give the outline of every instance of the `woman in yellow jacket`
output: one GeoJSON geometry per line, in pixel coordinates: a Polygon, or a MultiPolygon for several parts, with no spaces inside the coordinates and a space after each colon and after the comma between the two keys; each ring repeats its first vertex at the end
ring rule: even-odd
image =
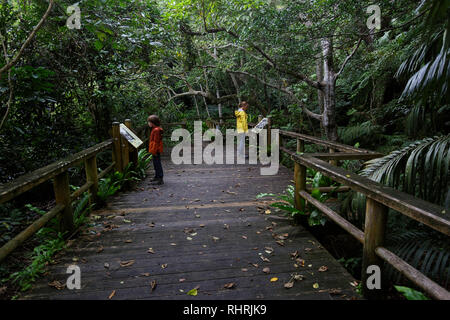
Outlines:
{"type": "Polygon", "coordinates": [[[249,155],[245,156],[245,136],[248,131],[248,124],[247,122],[248,116],[246,112],[249,106],[249,105],[246,101],[242,101],[239,105],[239,110],[235,111],[235,115],[237,120],[238,144],[238,157],[243,157],[248,158],[248,156],[249,155]]]}

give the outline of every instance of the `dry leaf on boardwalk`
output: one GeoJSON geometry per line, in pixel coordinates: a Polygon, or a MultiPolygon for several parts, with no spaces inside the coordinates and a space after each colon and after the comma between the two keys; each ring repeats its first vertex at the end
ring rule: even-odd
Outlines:
{"type": "Polygon", "coordinates": [[[261,259],[265,262],[269,262],[271,261],[267,258],[263,256],[260,256],[261,259]]]}
{"type": "Polygon", "coordinates": [[[270,273],[270,268],[266,267],[262,270],[264,273],[270,273]]]}
{"type": "Polygon", "coordinates": [[[326,266],[322,266],[317,270],[320,272],[324,272],[328,270],[328,267],[326,266]]]}
{"type": "Polygon", "coordinates": [[[235,283],[228,283],[224,285],[224,288],[229,289],[235,288],[236,284],[235,286],[235,283]]]}
{"type": "Polygon", "coordinates": [[[113,290],[109,296],[108,299],[112,299],[113,296],[115,296],[116,290],[113,290]]]}
{"type": "Polygon", "coordinates": [[[293,287],[294,286],[294,282],[292,281],[290,281],[286,283],[285,282],[284,287],[287,289],[289,289],[293,287]]]}
{"type": "Polygon", "coordinates": [[[58,289],[56,290],[61,290],[65,288],[66,285],[59,282],[60,281],[54,280],[56,281],[53,281],[47,284],[50,285],[48,286],[58,289]]]}
{"type": "Polygon", "coordinates": [[[152,280],[154,281],[151,281],[150,286],[151,284],[151,291],[152,293],[155,289],[157,285],[156,280],[152,280]]]}
{"type": "Polygon", "coordinates": [[[270,279],[270,282],[277,282],[278,280],[278,278],[276,277],[274,277],[270,279]]]}
{"type": "Polygon", "coordinates": [[[155,253],[153,249],[151,248],[149,248],[147,252],[153,254],[155,253]]]}
{"type": "Polygon", "coordinates": [[[168,264],[162,264],[161,267],[163,269],[167,268],[168,264]]]}
{"type": "Polygon", "coordinates": [[[121,261],[120,264],[121,267],[128,267],[134,264],[135,262],[135,260],[131,260],[127,261],[121,261]]]}

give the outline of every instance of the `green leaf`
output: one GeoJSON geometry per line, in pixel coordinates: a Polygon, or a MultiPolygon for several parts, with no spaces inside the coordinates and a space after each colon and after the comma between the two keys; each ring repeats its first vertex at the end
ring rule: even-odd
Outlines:
{"type": "Polygon", "coordinates": [[[187,292],[187,295],[193,296],[197,296],[198,292],[199,291],[195,288],[187,292]]]}
{"type": "Polygon", "coordinates": [[[394,286],[396,290],[400,292],[405,296],[407,300],[431,300],[428,298],[422,293],[411,288],[402,286],[394,286]]]}

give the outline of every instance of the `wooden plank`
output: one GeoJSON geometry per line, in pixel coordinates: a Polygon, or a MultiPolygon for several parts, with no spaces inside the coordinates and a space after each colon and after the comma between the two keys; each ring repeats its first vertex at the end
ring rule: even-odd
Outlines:
{"type": "Polygon", "coordinates": [[[33,235],[38,231],[50,220],[58,214],[64,209],[64,205],[58,204],[56,206],[29,226],[15,237],[0,248],[0,262],[15,249],[19,246],[26,240],[33,235]]]}
{"type": "Polygon", "coordinates": [[[298,138],[304,141],[336,149],[341,151],[345,151],[353,153],[366,153],[373,154],[374,152],[372,151],[353,147],[335,142],[334,142],[323,140],[319,138],[298,133],[282,130],[278,132],[282,135],[294,138],[298,138]]]}
{"type": "Polygon", "coordinates": [[[338,167],[333,166],[322,160],[304,155],[301,156],[293,155],[294,160],[308,167],[318,171],[338,182],[348,186],[354,190],[360,192],[373,199],[391,208],[448,236],[450,235],[450,220],[448,216],[442,214],[445,212],[444,208],[417,198],[410,195],[386,186],[338,167]]]}
{"type": "Polygon", "coordinates": [[[110,139],[87,149],[44,167],[22,176],[9,183],[0,185],[0,204],[10,200],[52,178],[90,157],[103,151],[112,146],[112,140],[110,139]]]}

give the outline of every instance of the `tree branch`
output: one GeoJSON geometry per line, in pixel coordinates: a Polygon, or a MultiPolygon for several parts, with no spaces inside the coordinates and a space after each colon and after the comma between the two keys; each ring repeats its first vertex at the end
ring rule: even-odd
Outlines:
{"type": "Polygon", "coordinates": [[[232,74],[238,74],[250,77],[258,81],[263,84],[287,94],[296,101],[296,102],[304,111],[307,115],[317,120],[321,121],[322,117],[322,115],[317,114],[311,111],[302,104],[300,100],[296,97],[294,93],[286,88],[269,83],[261,79],[255,75],[242,71],[234,71],[228,70],[226,71],[232,74]]]}
{"type": "Polygon", "coordinates": [[[360,45],[362,41],[362,37],[361,39],[360,37],[357,43],[357,44],[350,55],[347,56],[342,65],[339,71],[335,76],[335,80],[336,79],[340,76],[347,64],[352,58],[356,52],[360,45]]]}
{"type": "Polygon", "coordinates": [[[39,22],[34,28],[26,40],[22,45],[17,54],[8,62],[1,68],[0,69],[0,80],[2,75],[2,74],[10,69],[16,64],[26,48],[28,46],[35,36],[37,32],[42,26],[48,17],[50,13],[54,3],[54,0],[49,0],[49,5],[46,12],[45,13],[39,22]]]}

